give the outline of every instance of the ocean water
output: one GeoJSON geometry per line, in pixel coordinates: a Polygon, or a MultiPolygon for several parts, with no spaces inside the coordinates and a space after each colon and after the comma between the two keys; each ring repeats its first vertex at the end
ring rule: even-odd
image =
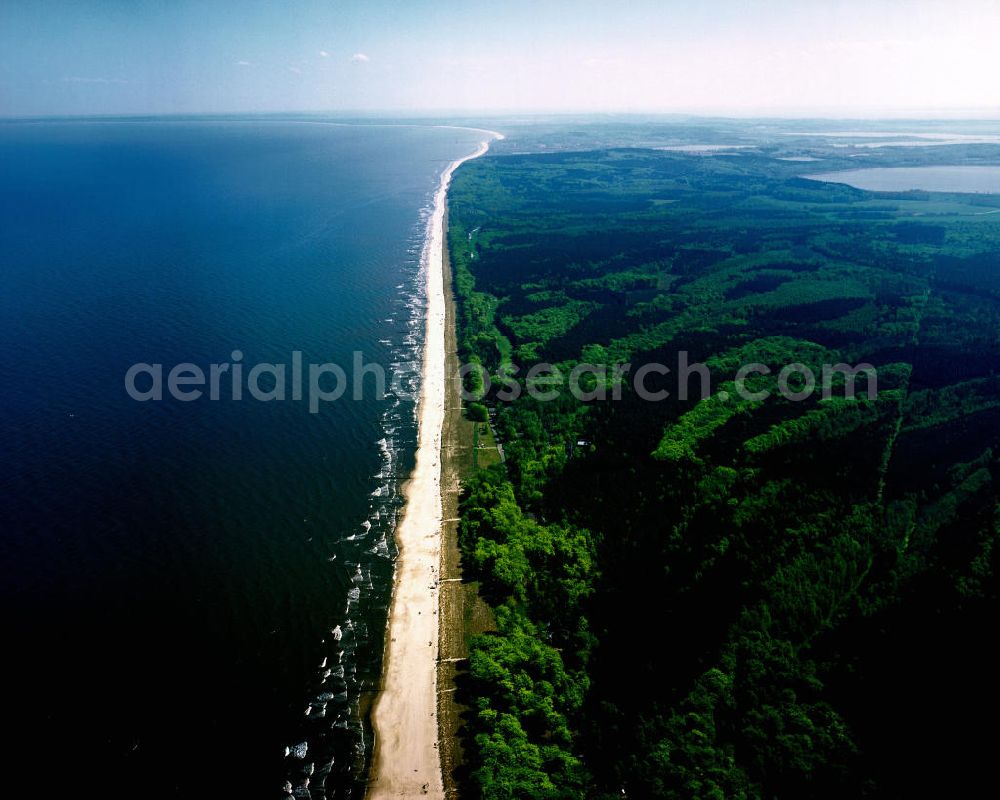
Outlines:
{"type": "Polygon", "coordinates": [[[136,402],[126,393],[124,375],[134,363],[231,364],[238,349],[245,371],[258,362],[288,364],[297,350],[305,363],[335,362],[350,372],[355,350],[368,361],[416,373],[422,335],[421,251],[432,194],[447,163],[475,149],[481,133],[432,127],[340,126],[304,121],[255,119],[0,123],[0,366],[4,378],[0,422],[0,586],[5,612],[5,726],[14,743],[5,749],[4,795],[29,786],[44,796],[101,790],[114,797],[282,797],[286,788],[313,798],[359,796],[370,735],[361,723],[367,697],[378,676],[392,573],[392,528],[399,505],[398,480],[413,464],[414,404],[400,391],[379,399],[370,383],[362,401],[347,395],[311,414],[306,400],[262,401],[234,398],[224,379],[218,400],[136,402]]]}

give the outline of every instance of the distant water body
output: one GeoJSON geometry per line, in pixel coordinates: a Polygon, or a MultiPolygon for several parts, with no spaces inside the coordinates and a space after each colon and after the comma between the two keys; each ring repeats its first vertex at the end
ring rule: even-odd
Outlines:
{"type": "Polygon", "coordinates": [[[285,782],[314,798],[359,796],[368,739],[357,720],[379,672],[391,577],[398,480],[412,465],[415,408],[405,397],[341,399],[310,415],[305,402],[213,401],[138,403],[127,396],[122,377],[134,362],[224,364],[240,349],[244,363],[288,363],[294,349],[308,362],[349,364],[356,349],[372,362],[416,367],[421,347],[423,291],[420,256],[433,191],[449,162],[476,149],[481,133],[432,127],[345,126],[285,121],[159,121],[0,123],[0,360],[4,380],[0,436],[0,585],[6,616],[4,671],[6,728],[15,741],[5,754],[4,794],[29,786],[45,797],[104,791],[115,797],[282,797],[285,782]]]}
{"type": "Polygon", "coordinates": [[[872,191],[901,191],[918,190],[935,192],[1000,194],[1000,166],[940,166],[872,168],[812,174],[804,177],[814,180],[847,184],[856,188],[872,191]]]}

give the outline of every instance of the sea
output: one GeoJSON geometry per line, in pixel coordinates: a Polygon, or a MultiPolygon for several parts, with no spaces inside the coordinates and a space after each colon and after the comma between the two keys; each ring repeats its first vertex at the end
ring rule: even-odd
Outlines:
{"type": "Polygon", "coordinates": [[[399,486],[412,465],[425,298],[422,253],[434,190],[448,163],[475,150],[484,135],[479,131],[422,125],[336,124],[319,117],[7,121],[0,123],[0,584],[4,613],[4,796],[360,798],[372,742],[365,715],[379,677],[394,563],[393,529],[400,506],[399,486]],[[347,375],[345,394],[333,401],[336,371],[315,367],[324,399],[309,407],[309,366],[333,364],[347,375]],[[397,376],[381,394],[370,372],[354,380],[355,359],[397,376]],[[210,375],[215,364],[219,391],[192,392],[192,375],[210,375]],[[301,398],[291,375],[296,358],[302,365],[301,398]]]}

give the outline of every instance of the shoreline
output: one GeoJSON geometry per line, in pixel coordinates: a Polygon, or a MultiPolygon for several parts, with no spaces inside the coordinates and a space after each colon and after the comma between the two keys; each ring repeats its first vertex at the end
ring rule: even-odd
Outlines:
{"type": "Polygon", "coordinates": [[[413,472],[401,488],[406,502],[394,534],[398,551],[384,648],[381,686],[373,704],[371,722],[375,737],[366,796],[371,799],[391,797],[444,797],[437,713],[437,667],[440,638],[438,620],[442,532],[442,438],[446,398],[446,307],[444,277],[447,248],[445,219],[448,188],[453,174],[463,162],[485,155],[493,138],[503,137],[492,132],[475,152],[452,162],[442,174],[436,193],[424,251],[427,301],[418,416],[417,450],[413,472]]]}

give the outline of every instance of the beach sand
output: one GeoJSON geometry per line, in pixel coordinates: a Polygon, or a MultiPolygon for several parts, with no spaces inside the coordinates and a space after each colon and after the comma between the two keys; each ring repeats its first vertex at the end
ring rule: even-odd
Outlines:
{"type": "Polygon", "coordinates": [[[438,736],[437,699],[438,619],[442,516],[442,429],[445,413],[446,385],[446,317],[444,275],[446,195],[452,174],[462,162],[484,155],[490,143],[487,139],[476,152],[453,162],[443,174],[435,197],[424,256],[427,276],[427,303],[420,398],[418,405],[418,439],[414,470],[403,488],[405,506],[394,536],[399,550],[385,647],[382,686],[372,709],[375,743],[367,794],[368,798],[429,797],[442,798],[444,794],[438,736]]]}

